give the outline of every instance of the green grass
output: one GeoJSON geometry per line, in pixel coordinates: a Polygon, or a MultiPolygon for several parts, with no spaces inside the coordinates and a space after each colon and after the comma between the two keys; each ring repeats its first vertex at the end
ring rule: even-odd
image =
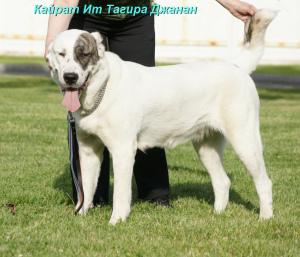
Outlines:
{"type": "Polygon", "coordinates": [[[300,90],[292,89],[259,89],[261,101],[261,132],[263,141],[265,161],[268,173],[273,182],[274,208],[274,218],[266,221],[258,221],[259,202],[252,180],[241,163],[233,153],[232,149],[228,145],[224,158],[224,164],[232,183],[230,194],[230,202],[226,211],[219,215],[213,212],[213,192],[209,176],[200,163],[190,144],[185,144],[167,152],[173,209],[156,208],[137,199],[135,184],[133,190],[132,210],[128,220],[114,227],[108,225],[112,209],[111,200],[108,206],[93,209],[85,217],[73,215],[74,206],[70,198],[71,186],[69,173],[66,128],[66,111],[61,105],[62,98],[56,85],[47,78],[0,76],[0,161],[1,165],[0,194],[0,203],[12,202],[17,205],[16,216],[11,215],[10,209],[5,207],[0,209],[0,256],[299,256],[300,208],[299,200],[300,126],[300,90]]]}
{"type": "Polygon", "coordinates": [[[38,65],[46,65],[45,59],[41,57],[27,57],[9,56],[0,56],[0,63],[11,64],[21,64],[38,65]]]}
{"type": "MultiPolygon", "coordinates": [[[[300,76],[300,65],[259,65],[254,73],[255,74],[262,74],[281,75],[296,75],[300,76]]],[[[44,58],[38,57],[22,57],[4,56],[0,56],[0,63],[15,64],[20,64],[41,65],[46,65],[44,58]]],[[[157,66],[172,65],[169,63],[156,63],[157,66]]]]}
{"type": "Polygon", "coordinates": [[[254,73],[255,74],[263,74],[280,75],[291,75],[300,76],[300,65],[259,65],[254,73]]]}

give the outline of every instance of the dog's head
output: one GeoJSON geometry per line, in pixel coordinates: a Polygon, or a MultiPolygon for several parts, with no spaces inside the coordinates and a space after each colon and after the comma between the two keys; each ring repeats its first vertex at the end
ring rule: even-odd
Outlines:
{"type": "Polygon", "coordinates": [[[49,53],[47,56],[51,69],[51,78],[60,86],[61,90],[65,95],[63,105],[65,106],[72,112],[76,111],[80,106],[79,100],[80,92],[87,87],[89,79],[99,69],[98,64],[104,53],[104,47],[102,43],[102,38],[98,32],[93,33],[89,33],[85,31],[77,30],[68,30],[57,35],[54,40],[49,46],[49,53]]]}

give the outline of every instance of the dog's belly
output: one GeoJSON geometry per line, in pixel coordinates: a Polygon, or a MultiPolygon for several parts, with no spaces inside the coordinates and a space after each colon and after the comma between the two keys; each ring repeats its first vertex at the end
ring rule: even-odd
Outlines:
{"type": "Polygon", "coordinates": [[[137,138],[137,144],[139,149],[143,151],[149,148],[158,147],[165,148],[165,147],[169,148],[173,148],[178,145],[186,142],[190,140],[195,141],[200,141],[209,134],[209,130],[213,129],[203,122],[189,127],[188,128],[186,124],[182,124],[182,126],[167,126],[166,123],[164,127],[150,127],[144,128],[144,130],[140,132],[137,138]]]}
{"type": "MultiPolygon", "coordinates": [[[[163,94],[162,92],[160,99],[153,97],[147,101],[153,104],[144,109],[141,127],[137,135],[138,148],[142,150],[154,147],[165,147],[172,148],[189,140],[196,141],[202,140],[207,135],[210,130],[220,126],[219,97],[202,97],[202,94],[208,95],[205,90],[189,90],[189,87],[185,87],[185,90],[178,93],[169,90],[168,94],[163,94]]],[[[193,88],[197,89],[197,85],[193,88]]],[[[156,91],[160,91],[159,87],[156,91]]]]}

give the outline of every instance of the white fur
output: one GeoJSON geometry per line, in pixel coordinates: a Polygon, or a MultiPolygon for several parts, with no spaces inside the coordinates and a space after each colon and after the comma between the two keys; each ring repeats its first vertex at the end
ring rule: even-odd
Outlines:
{"type": "MultiPolygon", "coordinates": [[[[134,160],[137,148],[143,150],[156,146],[161,147],[173,147],[181,143],[191,140],[198,155],[211,177],[215,198],[215,210],[219,212],[225,210],[229,197],[230,181],[224,169],[222,162],[225,138],[229,141],[237,155],[245,165],[253,179],[260,199],[260,218],[269,218],[273,216],[272,203],[272,183],[267,175],[262,154],[262,146],[259,128],[259,100],[255,85],[247,72],[238,67],[240,62],[234,64],[219,62],[208,62],[149,68],[135,63],[122,61],[117,55],[107,52],[103,53],[103,47],[99,46],[99,52],[102,57],[96,66],[89,67],[87,71],[82,71],[73,60],[73,44],[83,31],[74,30],[63,33],[56,38],[49,55],[50,63],[53,67],[52,76],[59,84],[64,71],[78,72],[83,81],[89,72],[91,76],[87,89],[80,97],[81,108],[73,114],[77,129],[85,199],[81,214],[86,213],[91,208],[103,155],[104,145],[108,148],[113,158],[114,179],[113,212],[109,223],[115,225],[119,220],[125,221],[130,212],[131,194],[131,182],[134,160]],[[85,116],[85,112],[91,109],[100,89],[107,79],[107,87],[103,100],[98,108],[91,115],[85,116]],[[66,53],[65,59],[70,61],[61,60],[56,51],[62,51],[66,53]]],[[[243,59],[242,63],[250,62],[247,66],[256,67],[258,60],[257,53],[248,48],[249,60],[243,59]]],[[[98,34],[93,34],[100,44],[98,34]]],[[[262,11],[260,19],[265,19],[262,11]]]]}

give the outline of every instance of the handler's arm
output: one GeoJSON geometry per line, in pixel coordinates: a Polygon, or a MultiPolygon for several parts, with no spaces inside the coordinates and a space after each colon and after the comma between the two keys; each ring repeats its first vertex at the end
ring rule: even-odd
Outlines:
{"type": "Polygon", "coordinates": [[[242,1],[238,0],[216,0],[216,1],[229,11],[232,15],[241,20],[244,22],[251,16],[254,14],[257,9],[254,6],[242,1]]]}
{"type": "MultiPolygon", "coordinates": [[[[72,14],[58,14],[56,17],[54,14],[50,14],[48,24],[48,28],[46,40],[45,45],[45,53],[44,55],[45,59],[48,52],[48,47],[49,45],[53,40],[56,35],[68,29],[71,20],[73,16],[73,12],[72,14]]],[[[54,0],[54,3],[53,3],[55,7],[77,7],[79,2],[79,0],[54,0]]]]}

